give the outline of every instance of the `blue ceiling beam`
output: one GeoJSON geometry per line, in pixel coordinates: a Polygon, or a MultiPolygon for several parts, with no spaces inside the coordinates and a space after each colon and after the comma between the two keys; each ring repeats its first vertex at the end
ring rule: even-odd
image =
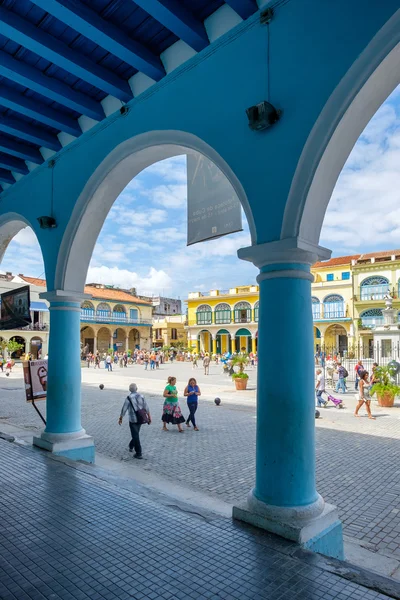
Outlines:
{"type": "Polygon", "coordinates": [[[201,51],[210,43],[203,23],[199,20],[177,0],[134,0],[135,4],[139,6],[146,12],[185,42],[196,51],[201,51]]]}
{"type": "Polygon", "coordinates": [[[99,121],[105,117],[104,111],[100,103],[81,93],[74,90],[69,86],[62,82],[56,79],[43,74],[42,72],[28,64],[14,58],[10,55],[3,51],[0,51],[0,75],[18,83],[23,86],[32,89],[38,93],[78,112],[99,121]]]}
{"type": "Polygon", "coordinates": [[[0,181],[6,183],[10,184],[14,184],[16,181],[14,177],[11,172],[4,169],[0,168],[0,181]]]}
{"type": "Polygon", "coordinates": [[[78,121],[63,114],[44,104],[39,103],[19,93],[14,90],[3,85],[0,88],[0,105],[47,125],[70,134],[76,137],[80,136],[82,131],[78,121]]]}
{"type": "Polygon", "coordinates": [[[242,19],[246,19],[256,12],[258,8],[256,0],[225,0],[226,4],[228,4],[242,19]]]}
{"type": "Polygon", "coordinates": [[[23,160],[14,157],[8,156],[0,152],[0,167],[25,175],[29,173],[29,169],[23,160]]]}
{"type": "Polygon", "coordinates": [[[0,151],[4,152],[8,154],[22,159],[23,160],[32,162],[36,164],[43,164],[44,160],[39,150],[28,145],[20,142],[18,142],[0,135],[0,151]]]}
{"type": "Polygon", "coordinates": [[[47,148],[56,151],[60,150],[62,146],[61,146],[60,142],[56,136],[24,122],[12,118],[8,116],[0,115],[0,131],[1,131],[22,139],[47,148]]]}
{"type": "Polygon", "coordinates": [[[0,34],[64,69],[66,71],[107,93],[112,95],[125,103],[132,99],[132,92],[128,83],[110,71],[92,61],[88,58],[14,13],[0,6],[0,34]]]}
{"type": "Polygon", "coordinates": [[[85,37],[136,69],[144,73],[156,81],[160,80],[166,74],[160,59],[147,48],[140,43],[132,39],[116,26],[104,19],[96,12],[83,3],[70,0],[31,0],[33,4],[38,6],[85,37]]]}

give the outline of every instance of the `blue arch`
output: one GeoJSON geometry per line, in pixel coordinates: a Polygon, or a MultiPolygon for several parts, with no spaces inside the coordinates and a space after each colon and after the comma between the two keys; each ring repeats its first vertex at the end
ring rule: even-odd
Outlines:
{"type": "Polygon", "coordinates": [[[361,282],[360,287],[360,300],[380,300],[384,298],[386,294],[388,294],[390,290],[390,286],[389,281],[386,277],[377,275],[368,277],[361,282]]]}
{"type": "Polygon", "coordinates": [[[360,315],[361,320],[363,327],[373,328],[377,325],[383,324],[383,314],[382,309],[378,308],[374,308],[363,311],[360,315]]]}
{"type": "Polygon", "coordinates": [[[324,319],[330,319],[345,318],[345,305],[343,297],[337,294],[329,294],[324,300],[323,307],[324,305],[324,319]]]}

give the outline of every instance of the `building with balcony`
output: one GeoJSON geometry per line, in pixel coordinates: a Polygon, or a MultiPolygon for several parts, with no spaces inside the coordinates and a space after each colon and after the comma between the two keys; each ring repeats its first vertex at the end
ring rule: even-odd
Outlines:
{"type": "Polygon", "coordinates": [[[88,347],[90,351],[104,353],[110,348],[116,351],[132,351],[136,348],[147,349],[151,348],[152,303],[136,297],[129,292],[100,284],[90,284],[85,287],[85,293],[91,295],[91,299],[83,302],[81,310],[81,344],[88,347]]]}
{"type": "Polygon", "coordinates": [[[341,355],[354,345],[355,336],[353,302],[352,261],[355,256],[342,256],[314,264],[311,270],[315,280],[312,284],[312,308],[314,327],[314,347],[316,351],[325,347],[328,352],[340,352],[341,355]]]}
{"type": "Polygon", "coordinates": [[[160,348],[165,346],[172,347],[187,347],[187,334],[185,326],[187,321],[186,315],[178,314],[176,315],[153,315],[153,327],[152,331],[153,341],[153,347],[157,347],[160,348]]]}
{"type": "Polygon", "coordinates": [[[194,350],[212,353],[238,352],[243,351],[249,352],[257,350],[259,295],[259,288],[255,285],[234,287],[227,290],[212,290],[208,293],[194,292],[189,293],[187,302],[188,306],[188,345],[194,350]]]}
{"type": "Polygon", "coordinates": [[[358,333],[358,343],[362,350],[364,356],[374,356],[374,330],[376,326],[383,324],[383,310],[385,306],[385,296],[389,294],[393,297],[393,306],[399,316],[400,306],[399,292],[400,282],[400,249],[358,255],[352,259],[352,269],[354,285],[354,311],[355,321],[358,333]]]}
{"type": "MultiPolygon", "coordinates": [[[[85,287],[85,293],[91,296],[90,300],[86,300],[82,303],[80,319],[81,323],[81,344],[92,352],[105,352],[110,348],[117,351],[134,350],[135,348],[150,349],[152,341],[151,329],[152,325],[152,303],[143,300],[134,296],[129,292],[100,284],[90,284],[85,287]]],[[[25,329],[18,332],[1,332],[1,336],[5,339],[10,339],[17,336],[23,340],[24,350],[33,352],[36,357],[36,340],[41,340],[43,348],[42,355],[47,354],[47,342],[49,326],[48,305],[46,301],[39,299],[39,293],[46,291],[46,283],[44,279],[28,277],[21,275],[14,278],[12,285],[17,288],[27,283],[31,286],[31,303],[33,311],[32,330],[25,329]]]]}
{"type": "Polygon", "coordinates": [[[46,356],[48,349],[49,325],[49,316],[48,303],[39,298],[39,293],[43,291],[43,287],[33,278],[25,277],[21,275],[14,275],[8,272],[4,274],[0,274],[0,295],[11,290],[17,289],[28,284],[30,287],[30,304],[31,324],[24,327],[0,331],[0,341],[14,341],[22,345],[22,348],[12,354],[12,358],[19,358],[29,351],[35,359],[46,356]]]}

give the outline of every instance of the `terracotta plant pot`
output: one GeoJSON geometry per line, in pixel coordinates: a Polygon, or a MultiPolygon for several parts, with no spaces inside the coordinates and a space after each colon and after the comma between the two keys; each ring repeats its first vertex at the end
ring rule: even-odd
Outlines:
{"type": "Polygon", "coordinates": [[[377,395],[378,403],[380,406],[385,407],[391,407],[394,405],[395,395],[391,392],[385,392],[385,393],[381,395],[377,395]]]}
{"type": "Polygon", "coordinates": [[[245,390],[247,387],[248,378],[234,378],[235,386],[236,386],[236,390],[245,390]]]}

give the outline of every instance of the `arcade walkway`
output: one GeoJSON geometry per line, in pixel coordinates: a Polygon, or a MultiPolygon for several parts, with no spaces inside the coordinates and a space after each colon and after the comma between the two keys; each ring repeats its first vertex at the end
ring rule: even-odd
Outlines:
{"type": "Polygon", "coordinates": [[[0,600],[129,600],[207,599],[270,600],[382,600],[399,596],[397,584],[378,577],[374,582],[366,572],[339,567],[343,576],[339,576],[338,561],[295,550],[291,543],[212,514],[197,514],[189,507],[173,503],[163,496],[151,496],[144,488],[109,477],[97,467],[70,462],[0,439],[0,600]],[[369,588],[386,590],[389,596],[369,588]]]}

